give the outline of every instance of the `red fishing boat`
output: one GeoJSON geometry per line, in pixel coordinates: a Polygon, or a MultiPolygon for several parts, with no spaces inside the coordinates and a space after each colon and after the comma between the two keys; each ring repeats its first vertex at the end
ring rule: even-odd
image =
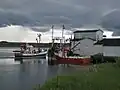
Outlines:
{"type": "MultiPolygon", "coordinates": [[[[89,56],[84,56],[76,55],[72,53],[73,54],[69,54],[71,53],[73,48],[77,46],[77,44],[73,47],[71,47],[71,45],[72,44],[66,46],[65,39],[63,37],[63,32],[65,28],[64,27],[63,25],[62,33],[62,37],[63,38],[59,39],[56,40],[60,40],[60,46],[56,46],[54,43],[54,41],[57,39],[53,39],[53,36],[52,38],[52,42],[53,40],[52,45],[48,52],[48,61],[49,65],[51,65],[58,64],[56,65],[61,64],[67,64],[82,65],[87,65],[91,63],[91,57],[89,56]]],[[[70,43],[71,43],[71,40],[72,38],[69,39],[70,43]]],[[[53,32],[53,27],[52,30],[53,32]]]]}
{"type": "Polygon", "coordinates": [[[89,65],[91,62],[92,61],[90,56],[67,56],[67,54],[69,51],[68,52],[66,51],[62,52],[59,52],[59,54],[57,53],[55,53],[55,57],[57,61],[57,64],[68,64],[81,65],[89,65]]]}
{"type": "Polygon", "coordinates": [[[87,65],[91,63],[91,58],[87,57],[67,57],[67,58],[56,56],[57,62],[59,64],[69,64],[82,65],[87,65]]]}

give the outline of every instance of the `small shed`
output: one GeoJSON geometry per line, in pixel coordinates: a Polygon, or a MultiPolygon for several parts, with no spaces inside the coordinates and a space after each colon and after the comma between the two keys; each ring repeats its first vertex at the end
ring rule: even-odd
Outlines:
{"type": "Polygon", "coordinates": [[[120,56],[120,38],[106,38],[108,39],[104,39],[103,42],[103,49],[104,51],[103,52],[104,56],[120,56]]]}
{"type": "Polygon", "coordinates": [[[103,55],[106,57],[119,57],[120,55],[120,38],[114,38],[114,36],[110,38],[104,38],[103,40],[99,41],[96,43],[94,44],[97,45],[103,45],[103,55]]]}

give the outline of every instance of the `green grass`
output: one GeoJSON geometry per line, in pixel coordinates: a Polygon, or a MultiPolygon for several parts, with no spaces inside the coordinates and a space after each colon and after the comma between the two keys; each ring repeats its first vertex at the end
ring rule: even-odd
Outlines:
{"type": "Polygon", "coordinates": [[[34,90],[120,90],[120,68],[117,66],[113,64],[100,64],[102,65],[97,65],[97,67],[92,67],[88,70],[87,71],[83,71],[77,72],[71,75],[62,76],[58,76],[52,79],[47,82],[41,87],[38,87],[34,90]],[[97,71],[93,70],[96,69],[97,71]]]}

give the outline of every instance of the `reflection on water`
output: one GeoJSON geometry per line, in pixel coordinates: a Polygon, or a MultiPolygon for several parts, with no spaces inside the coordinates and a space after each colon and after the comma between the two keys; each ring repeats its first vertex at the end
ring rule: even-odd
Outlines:
{"type": "Polygon", "coordinates": [[[1,46],[0,48],[0,58],[13,58],[13,55],[14,57],[13,51],[19,49],[19,48],[15,47],[17,48],[10,48],[6,47],[8,48],[4,47],[2,48],[1,46]]]}
{"type": "Polygon", "coordinates": [[[13,58],[1,58],[0,61],[0,65],[8,65],[13,64],[11,65],[15,64],[19,64],[21,62],[15,62],[13,58]]]}
{"type": "MultiPolygon", "coordinates": [[[[24,61],[21,65],[19,61],[14,61],[14,59],[12,58],[0,58],[0,90],[33,90],[33,86],[35,86],[37,84],[42,84],[40,85],[44,84],[45,81],[49,78],[51,78],[57,75],[58,74],[69,73],[69,71],[72,72],[70,71],[75,71],[75,70],[71,68],[67,68],[56,66],[48,66],[47,61],[44,59],[28,59],[24,60],[24,61]]],[[[9,55],[12,55],[12,51],[15,49],[11,48],[5,48],[7,49],[3,48],[5,49],[0,49],[0,56],[7,56],[9,52],[9,55]]]]}
{"type": "Polygon", "coordinates": [[[50,67],[49,69],[49,67],[45,61],[44,59],[40,61],[38,60],[34,61],[36,60],[31,61],[33,60],[24,61],[23,64],[19,64],[19,62],[18,61],[14,63],[12,59],[3,59],[1,60],[0,58],[1,63],[0,61],[0,90],[32,90],[33,86],[35,86],[37,84],[42,84],[49,78],[57,75],[57,72],[58,68],[56,67],[50,67]],[[4,63],[2,62],[4,61],[4,63]]]}

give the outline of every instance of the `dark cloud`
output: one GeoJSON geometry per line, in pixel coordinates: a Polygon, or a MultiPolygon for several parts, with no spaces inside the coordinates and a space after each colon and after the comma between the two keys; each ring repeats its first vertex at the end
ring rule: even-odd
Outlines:
{"type": "Polygon", "coordinates": [[[114,35],[120,35],[120,17],[119,19],[120,15],[120,10],[116,9],[112,10],[110,11],[112,12],[107,12],[103,18],[101,18],[101,24],[103,27],[109,29],[107,30],[115,31],[114,35]]]}
{"type": "Polygon", "coordinates": [[[12,13],[10,12],[0,12],[0,25],[3,26],[12,24],[13,25],[30,25],[35,24],[35,21],[24,15],[12,13]]]}
{"type": "Polygon", "coordinates": [[[81,25],[88,24],[98,24],[104,26],[102,27],[111,28],[120,28],[119,25],[119,13],[114,14],[112,13],[115,13],[114,10],[119,10],[120,8],[120,0],[1,0],[0,3],[0,20],[1,18],[0,24],[9,23],[13,23],[23,25],[35,25],[54,24],[58,24],[63,23],[68,24],[72,24],[73,27],[80,27],[81,25]],[[116,19],[114,18],[115,16],[116,18],[116,19]]]}
{"type": "Polygon", "coordinates": [[[120,15],[120,10],[115,9],[115,10],[112,11],[107,13],[102,19],[101,22],[102,20],[102,25],[105,27],[112,28],[112,27],[116,28],[116,29],[120,27],[120,17],[119,19],[120,15]]]}

